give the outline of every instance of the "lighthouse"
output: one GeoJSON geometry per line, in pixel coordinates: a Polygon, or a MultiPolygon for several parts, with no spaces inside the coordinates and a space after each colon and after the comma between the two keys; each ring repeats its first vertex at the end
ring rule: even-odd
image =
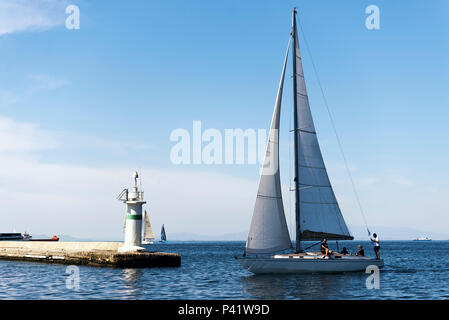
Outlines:
{"type": "Polygon", "coordinates": [[[137,171],[133,172],[134,186],[131,190],[125,188],[116,199],[123,201],[126,205],[125,228],[125,234],[124,245],[117,250],[120,252],[131,252],[146,251],[146,249],[141,246],[142,222],[142,206],[147,202],[143,200],[143,191],[139,190],[137,183],[139,176],[137,171]]]}

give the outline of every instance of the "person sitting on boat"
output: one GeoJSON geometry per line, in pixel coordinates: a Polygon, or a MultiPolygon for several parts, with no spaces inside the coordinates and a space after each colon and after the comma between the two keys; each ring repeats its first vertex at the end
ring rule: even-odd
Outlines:
{"type": "Polygon", "coordinates": [[[346,247],[343,247],[342,251],[340,253],[344,255],[348,255],[350,253],[348,252],[346,247]]]}
{"type": "Polygon", "coordinates": [[[358,245],[358,249],[355,255],[358,256],[364,256],[364,250],[362,246],[363,245],[358,245]]]}
{"type": "Polygon", "coordinates": [[[324,256],[323,258],[329,257],[332,253],[332,251],[328,249],[328,246],[326,238],[325,240],[324,238],[321,244],[321,253],[325,255],[324,256]]]}
{"type": "Polygon", "coordinates": [[[370,239],[374,244],[374,251],[376,255],[377,259],[380,259],[380,255],[379,250],[380,248],[379,239],[376,233],[373,233],[373,235],[374,239],[370,238],[370,239]]]}

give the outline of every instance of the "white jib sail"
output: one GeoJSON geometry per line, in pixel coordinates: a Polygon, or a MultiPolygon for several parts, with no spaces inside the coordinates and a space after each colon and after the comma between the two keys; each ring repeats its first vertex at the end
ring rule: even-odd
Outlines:
{"type": "Polygon", "coordinates": [[[300,231],[302,240],[319,240],[324,238],[331,239],[352,239],[341,212],[329,179],[320,149],[312,117],[307,93],[297,35],[297,31],[295,32],[296,54],[297,86],[296,89],[298,113],[298,129],[296,133],[298,137],[299,158],[298,165],[300,193],[300,231]]]}
{"type": "Polygon", "coordinates": [[[292,246],[285,217],[282,199],[279,169],[279,136],[280,116],[282,96],[284,80],[290,42],[289,41],[276,101],[270,129],[269,138],[266,151],[264,164],[262,169],[256,201],[246,247],[246,253],[270,253],[291,248],[292,246]]]}
{"type": "Polygon", "coordinates": [[[145,239],[149,239],[151,240],[155,238],[153,233],[151,225],[147,211],[145,209],[144,226],[144,233],[143,238],[145,239]]]}

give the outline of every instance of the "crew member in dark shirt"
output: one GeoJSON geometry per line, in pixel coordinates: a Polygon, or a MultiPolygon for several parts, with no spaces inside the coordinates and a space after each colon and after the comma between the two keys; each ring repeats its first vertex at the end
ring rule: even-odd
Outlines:
{"type": "Polygon", "coordinates": [[[329,257],[332,253],[332,251],[328,249],[328,246],[326,238],[325,240],[324,238],[321,244],[321,253],[324,254],[324,258],[329,257]]]}
{"type": "Polygon", "coordinates": [[[358,245],[358,249],[355,255],[358,256],[364,256],[364,250],[362,246],[363,245],[358,245]]]}

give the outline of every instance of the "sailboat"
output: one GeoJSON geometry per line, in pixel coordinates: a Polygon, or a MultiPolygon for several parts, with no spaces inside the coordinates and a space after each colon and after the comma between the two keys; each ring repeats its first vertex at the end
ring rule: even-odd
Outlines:
{"type": "Polygon", "coordinates": [[[160,242],[165,243],[167,241],[166,236],[165,228],[163,224],[161,230],[161,238],[160,242]]]}
{"type": "Polygon", "coordinates": [[[250,228],[244,254],[236,259],[245,268],[254,274],[273,273],[326,273],[360,271],[365,271],[368,265],[383,267],[383,260],[363,256],[345,255],[335,253],[327,257],[319,252],[305,252],[302,248],[302,241],[341,240],[353,240],[340,209],[329,179],[319,145],[310,109],[299,46],[296,19],[296,9],[293,9],[292,30],[284,62],[272,119],[269,136],[250,228]],[[291,42],[292,42],[293,74],[294,152],[295,194],[296,245],[294,253],[279,253],[293,248],[286,221],[282,199],[279,166],[279,134],[281,106],[285,74],[291,42]]]}
{"type": "Polygon", "coordinates": [[[142,244],[153,244],[154,236],[149,218],[147,211],[145,209],[144,222],[144,228],[142,244]]]}

